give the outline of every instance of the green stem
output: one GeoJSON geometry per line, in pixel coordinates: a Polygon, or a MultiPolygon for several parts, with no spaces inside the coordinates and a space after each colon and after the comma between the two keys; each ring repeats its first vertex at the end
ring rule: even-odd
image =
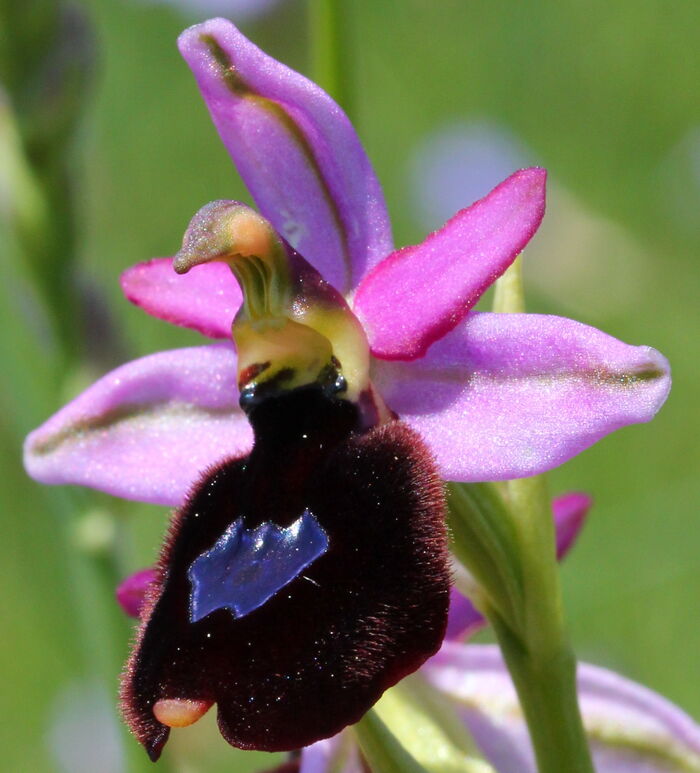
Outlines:
{"type": "Polygon", "coordinates": [[[339,103],[346,113],[351,114],[353,109],[349,69],[345,65],[349,47],[348,30],[349,4],[341,0],[309,0],[309,25],[312,57],[311,68],[313,79],[339,103]]]}
{"type": "Polygon", "coordinates": [[[9,225],[21,247],[24,262],[49,316],[55,332],[66,367],[77,359],[80,346],[79,322],[75,312],[78,307],[78,297],[73,274],[74,235],[72,205],[67,171],[56,164],[50,169],[38,169],[28,157],[17,117],[7,95],[0,91],[0,188],[11,192],[0,205],[0,215],[9,225]]]}
{"type": "Polygon", "coordinates": [[[480,608],[486,603],[498,614],[517,628],[521,628],[521,615],[524,608],[523,585],[519,562],[513,559],[518,550],[517,537],[507,507],[493,484],[472,484],[468,485],[448,483],[449,502],[448,523],[452,539],[451,549],[459,562],[467,568],[475,581],[475,587],[467,593],[480,608]]]}
{"type": "Polygon", "coordinates": [[[525,303],[522,279],[522,268],[521,264],[522,258],[518,257],[501,277],[497,281],[495,285],[495,291],[493,303],[493,311],[499,313],[523,313],[525,310],[525,303]]]}
{"type": "Polygon", "coordinates": [[[593,767],[578,704],[576,681],[576,661],[566,633],[555,549],[555,536],[550,502],[544,478],[536,477],[507,482],[507,494],[516,525],[524,584],[524,627],[521,635],[516,635],[500,616],[485,612],[491,620],[516,688],[529,730],[540,773],[592,773],[593,767]]]}
{"type": "MultiPolygon", "coordinates": [[[[523,615],[516,626],[487,603],[484,609],[493,626],[517,691],[528,726],[540,773],[593,773],[593,766],[578,703],[576,680],[576,661],[566,633],[556,553],[556,539],[549,496],[544,476],[507,481],[504,488],[514,530],[523,585],[523,615]]],[[[525,306],[519,258],[497,283],[493,311],[505,313],[523,312],[525,306]]]]}
{"type": "Polygon", "coordinates": [[[568,686],[575,682],[576,661],[567,647],[550,646],[551,654],[539,653],[523,649],[521,643],[513,638],[509,629],[501,625],[497,619],[491,619],[520,700],[521,706],[526,720],[540,773],[594,773],[585,735],[579,728],[580,719],[573,689],[568,686]]]}
{"type": "Polygon", "coordinates": [[[372,770],[378,773],[427,773],[424,769],[414,758],[391,732],[380,718],[374,709],[370,709],[365,715],[353,728],[364,757],[370,765],[372,770]]]}

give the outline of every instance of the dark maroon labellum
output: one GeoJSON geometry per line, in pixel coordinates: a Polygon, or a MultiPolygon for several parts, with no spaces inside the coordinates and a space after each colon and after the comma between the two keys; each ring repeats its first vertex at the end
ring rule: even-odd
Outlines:
{"type": "Polygon", "coordinates": [[[204,477],[174,520],[160,559],[158,580],[154,583],[138,639],[123,678],[122,697],[128,723],[153,760],[158,759],[170,729],[155,718],[152,706],[162,699],[186,699],[217,703],[220,730],[228,742],[240,748],[273,751],[298,749],[337,732],[360,718],[389,687],[417,668],[441,646],[450,596],[442,484],[420,438],[398,420],[361,433],[358,410],[352,403],[332,397],[316,385],[265,398],[248,409],[256,440],[250,456],[225,462],[204,477]]]}

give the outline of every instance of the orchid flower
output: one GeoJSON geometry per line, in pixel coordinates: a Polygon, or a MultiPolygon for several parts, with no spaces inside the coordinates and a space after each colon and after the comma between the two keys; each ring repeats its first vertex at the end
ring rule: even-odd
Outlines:
{"type": "Polygon", "coordinates": [[[78,483],[131,499],[178,507],[147,598],[141,629],[124,678],[122,694],[127,721],[154,760],[174,727],[192,723],[217,702],[220,729],[229,742],[242,748],[293,749],[330,736],[360,718],[385,690],[426,661],[443,642],[449,598],[449,567],[441,481],[496,481],[537,474],[560,464],[618,427],[652,419],[671,387],[667,361],[651,347],[632,347],[586,325],[553,316],[472,312],[479,297],[527,245],[544,214],[545,172],[537,167],[518,171],[417,246],[394,250],[380,184],[347,117],[321,89],[260,51],[226,20],[216,19],[188,29],[179,40],[219,132],[264,217],[236,201],[208,203],[192,220],[178,256],[143,263],[124,273],[126,297],[153,315],[228,342],[149,355],[106,375],[27,438],[25,459],[28,472],[45,483],[78,483]]]}

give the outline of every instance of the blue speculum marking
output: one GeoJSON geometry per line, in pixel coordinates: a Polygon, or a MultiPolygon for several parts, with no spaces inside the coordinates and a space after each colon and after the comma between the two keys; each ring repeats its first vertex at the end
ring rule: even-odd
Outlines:
{"type": "Polygon", "coordinates": [[[188,575],[192,589],[190,596],[190,621],[195,623],[217,609],[229,609],[235,618],[243,617],[261,606],[294,579],[328,549],[328,536],[308,509],[289,527],[281,527],[268,521],[253,529],[246,529],[241,518],[232,523],[212,547],[193,561],[188,570],[188,575]]]}

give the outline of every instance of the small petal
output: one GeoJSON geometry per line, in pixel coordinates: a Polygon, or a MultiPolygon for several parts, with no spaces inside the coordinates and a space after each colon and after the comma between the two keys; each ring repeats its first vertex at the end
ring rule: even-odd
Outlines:
{"type": "Polygon", "coordinates": [[[252,432],[245,416],[239,408],[236,381],[236,357],[232,346],[221,344],[157,353],[129,363],[106,375],[28,436],[25,445],[25,467],[31,476],[44,483],[85,485],[123,498],[165,505],[180,505],[193,483],[212,465],[226,458],[245,454],[252,446],[252,432]]]}
{"type": "Polygon", "coordinates": [[[485,619],[476,608],[471,600],[454,587],[451,588],[447,628],[445,636],[445,640],[465,639],[488,624],[485,619]]]}
{"type": "MultiPolygon", "coordinates": [[[[579,700],[596,768],[601,773],[671,773],[685,771],[700,771],[700,729],[690,717],[656,693],[602,668],[581,664],[578,671],[579,700]]],[[[537,773],[527,731],[512,683],[497,647],[446,643],[438,654],[423,667],[422,672],[433,685],[454,700],[458,713],[484,754],[500,773],[537,773]]]]}
{"type": "Polygon", "coordinates": [[[268,56],[245,38],[229,21],[219,18],[191,27],[179,37],[180,50],[193,71],[219,133],[261,211],[281,233],[335,287],[344,292],[354,287],[365,271],[391,250],[390,225],[381,189],[367,157],[348,118],[333,100],[315,84],[268,56]]]}
{"type": "Polygon", "coordinates": [[[147,568],[135,572],[124,579],[118,586],[115,593],[118,602],[125,613],[131,617],[138,618],[144,605],[145,595],[148,589],[156,578],[156,570],[151,568],[147,568]]]}
{"type": "Polygon", "coordinates": [[[561,559],[566,555],[576,542],[593,502],[592,498],[587,494],[579,492],[570,492],[554,499],[552,503],[556,530],[556,542],[557,558],[561,559]]]}
{"type": "Polygon", "coordinates": [[[539,168],[529,168],[513,174],[481,200],[460,212],[419,245],[400,249],[389,256],[362,280],[355,299],[355,311],[365,326],[373,353],[377,357],[390,360],[413,360],[423,355],[431,344],[442,337],[457,325],[486,289],[501,275],[524,248],[537,229],[544,214],[546,171],[539,168]]]}
{"type": "Polygon", "coordinates": [[[233,319],[242,302],[241,290],[230,269],[222,263],[212,263],[196,266],[185,276],[177,274],[172,267],[173,258],[158,258],[132,266],[121,275],[122,290],[129,301],[142,308],[149,314],[174,324],[195,329],[208,337],[230,339],[233,319]]]}
{"type": "MultiPolygon", "coordinates": [[[[552,503],[556,534],[557,559],[562,559],[575,544],[592,503],[591,497],[584,493],[572,492],[556,497],[552,503]]],[[[469,599],[453,586],[451,591],[446,640],[467,639],[488,623],[469,599]]]]}
{"type": "Polygon", "coordinates": [[[664,403],[671,385],[667,360],[653,348],[630,346],[591,327],[566,319],[548,315],[472,313],[451,333],[431,347],[424,358],[410,363],[377,362],[372,379],[389,406],[422,435],[436,456],[444,479],[460,481],[502,480],[538,474],[563,463],[609,433],[628,424],[649,421],[664,403]]]}

